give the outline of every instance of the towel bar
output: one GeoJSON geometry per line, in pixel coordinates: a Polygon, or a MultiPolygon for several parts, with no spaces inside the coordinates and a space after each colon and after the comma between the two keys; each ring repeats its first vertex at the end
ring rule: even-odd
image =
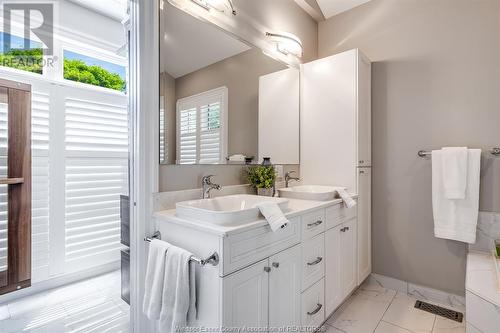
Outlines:
{"type": "MultiPolygon", "coordinates": [[[[206,258],[205,259],[199,258],[192,256],[190,260],[202,266],[209,264],[214,265],[212,266],[217,266],[219,262],[219,256],[217,252],[214,252],[213,254],[206,258]]],[[[154,239],[158,239],[161,240],[161,233],[157,230],[151,237],[147,237],[143,239],[145,240],[143,241],[150,242],[154,239]]]]}
{"type": "MultiPolygon", "coordinates": [[[[422,150],[418,151],[418,156],[421,157],[426,157],[432,155],[432,152],[430,151],[429,151],[422,150]]],[[[490,153],[495,156],[500,156],[500,147],[495,147],[490,150],[490,153]]]]}

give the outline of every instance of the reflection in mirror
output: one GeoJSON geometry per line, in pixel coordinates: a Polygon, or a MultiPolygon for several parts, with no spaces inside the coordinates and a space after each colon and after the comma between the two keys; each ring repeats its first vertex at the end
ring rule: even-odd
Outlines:
{"type": "Polygon", "coordinates": [[[299,114],[298,89],[298,71],[266,55],[259,49],[208,23],[201,21],[173,6],[165,1],[160,18],[161,31],[160,56],[160,164],[234,164],[257,163],[264,150],[258,147],[277,147],[271,142],[278,141],[276,127],[269,126],[269,121],[279,121],[283,115],[288,121],[287,135],[297,139],[287,138],[287,144],[297,151],[296,157],[293,162],[273,160],[273,148],[265,151],[274,163],[291,164],[298,163],[298,123],[299,114]],[[266,75],[284,72],[280,81],[286,90],[269,84],[269,80],[263,79],[266,75]],[[275,92],[274,98],[263,98],[258,89],[266,91],[262,84],[275,92]],[[266,123],[262,125],[258,118],[265,109],[266,123]],[[281,107],[282,115],[275,113],[273,117],[269,116],[269,112],[280,112],[280,101],[285,101],[281,107]],[[277,105],[263,105],[264,100],[277,105]],[[269,133],[263,136],[261,130],[269,133]],[[291,78],[292,82],[283,82],[291,78]],[[261,140],[270,140],[269,144],[261,140]],[[293,75],[285,74],[293,71],[293,75]]]}
{"type": "MultiPolygon", "coordinates": [[[[7,170],[8,154],[8,90],[5,88],[0,88],[0,178],[7,178],[8,176],[7,170]]],[[[7,271],[8,267],[8,185],[0,185],[0,272],[7,271]]]]}

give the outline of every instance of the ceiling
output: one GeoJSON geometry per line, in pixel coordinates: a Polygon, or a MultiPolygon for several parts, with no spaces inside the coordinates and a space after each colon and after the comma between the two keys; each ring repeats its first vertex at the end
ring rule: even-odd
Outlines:
{"type": "Polygon", "coordinates": [[[122,21],[127,15],[127,0],[69,0],[72,2],[82,6],[118,21],[122,21]]]}
{"type": "Polygon", "coordinates": [[[180,77],[217,62],[248,50],[251,48],[246,44],[241,42],[219,29],[209,24],[200,21],[167,3],[164,10],[164,20],[161,21],[164,26],[161,57],[161,68],[175,78],[180,77]]]}
{"type": "Polygon", "coordinates": [[[316,0],[322,12],[326,19],[343,12],[351,9],[365,3],[369,2],[371,0],[316,0]]]}

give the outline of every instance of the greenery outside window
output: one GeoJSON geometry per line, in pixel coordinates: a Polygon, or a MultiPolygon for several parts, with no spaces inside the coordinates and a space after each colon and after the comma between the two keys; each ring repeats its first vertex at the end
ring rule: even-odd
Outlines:
{"type": "Polygon", "coordinates": [[[30,49],[23,49],[25,43],[25,39],[20,37],[2,32],[0,32],[0,66],[14,68],[20,70],[39,74],[43,74],[43,54],[42,43],[29,40],[30,49]],[[10,50],[6,49],[5,45],[6,39],[10,36],[10,50]]]}
{"type": "Polygon", "coordinates": [[[79,82],[111,89],[124,92],[126,91],[126,67],[74,52],[66,50],[64,50],[64,79],[79,82]]]}

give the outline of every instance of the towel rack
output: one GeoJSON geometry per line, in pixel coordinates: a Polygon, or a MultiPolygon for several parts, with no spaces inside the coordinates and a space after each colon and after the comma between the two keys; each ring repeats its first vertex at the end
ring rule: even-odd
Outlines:
{"type": "MultiPolygon", "coordinates": [[[[429,151],[422,150],[418,151],[418,156],[421,157],[426,157],[432,155],[432,152],[430,151],[429,151]]],[[[495,147],[490,150],[490,153],[495,156],[500,156],[500,147],[495,147]]]]}
{"type": "MultiPolygon", "coordinates": [[[[219,262],[219,256],[217,252],[214,252],[213,254],[208,257],[204,259],[195,257],[196,256],[192,256],[190,260],[202,266],[209,264],[214,265],[212,266],[217,266],[219,262]]],[[[157,230],[151,237],[147,237],[143,239],[145,240],[143,241],[150,242],[154,239],[158,239],[161,240],[161,233],[157,230]]]]}

